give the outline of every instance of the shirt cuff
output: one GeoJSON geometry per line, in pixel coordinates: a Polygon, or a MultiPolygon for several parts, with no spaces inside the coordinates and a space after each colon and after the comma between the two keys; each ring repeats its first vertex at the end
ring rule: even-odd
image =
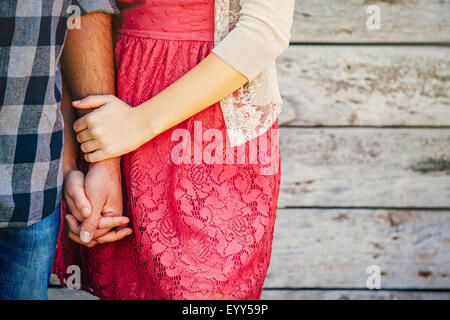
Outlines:
{"type": "Polygon", "coordinates": [[[109,14],[119,14],[119,11],[115,3],[115,0],[72,0],[72,4],[80,7],[82,15],[95,12],[101,12],[109,14]]]}

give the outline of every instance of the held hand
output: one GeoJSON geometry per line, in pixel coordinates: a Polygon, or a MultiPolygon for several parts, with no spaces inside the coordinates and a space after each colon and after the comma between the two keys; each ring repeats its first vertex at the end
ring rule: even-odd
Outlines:
{"type": "Polygon", "coordinates": [[[86,219],[83,222],[80,229],[80,237],[83,242],[88,243],[95,238],[95,232],[99,227],[100,217],[113,217],[122,216],[122,211],[123,207],[122,200],[122,187],[120,165],[120,158],[116,158],[96,163],[91,166],[86,176],[84,185],[86,195],[91,204],[92,210],[92,214],[86,219]]]}
{"type": "Polygon", "coordinates": [[[100,107],[79,119],[73,125],[74,131],[78,133],[76,138],[81,145],[81,149],[85,154],[86,161],[91,162],[96,162],[115,157],[128,153],[136,149],[149,140],[150,135],[150,128],[144,117],[140,115],[139,108],[133,108],[116,97],[111,95],[100,96],[90,96],[80,101],[76,101],[72,103],[74,107],[81,109],[86,109],[100,107]]]}
{"type": "Polygon", "coordinates": [[[86,196],[84,186],[85,176],[81,171],[77,170],[71,170],[65,175],[64,182],[64,189],[63,193],[65,202],[70,213],[80,222],[89,217],[91,213],[91,206],[89,201],[86,196]]]}
{"type": "Polygon", "coordinates": [[[68,237],[72,240],[78,243],[87,247],[92,247],[98,244],[117,241],[122,239],[132,233],[132,230],[129,228],[121,228],[129,223],[129,218],[120,216],[114,217],[101,217],[99,221],[98,228],[95,232],[92,240],[88,242],[81,241],[80,237],[81,229],[81,225],[72,215],[68,214],[65,217],[66,223],[68,227],[68,237]],[[113,228],[117,228],[116,230],[112,230],[113,228]]]}
{"type": "MultiPolygon", "coordinates": [[[[76,170],[72,170],[66,175],[64,183],[64,197],[70,213],[65,216],[66,222],[69,229],[68,234],[69,238],[78,243],[90,247],[100,243],[111,242],[119,240],[132,233],[132,229],[123,227],[130,221],[127,217],[120,216],[122,210],[114,210],[108,214],[117,215],[112,217],[102,216],[99,219],[97,228],[93,233],[92,240],[85,242],[81,241],[80,237],[81,229],[81,223],[87,218],[91,216],[91,205],[86,195],[84,186],[85,182],[84,174],[80,171],[76,170]],[[113,228],[122,228],[117,230],[110,230],[113,228]]],[[[115,195],[120,203],[121,207],[121,194],[115,195]]],[[[111,192],[112,195],[121,190],[116,189],[111,192]]]]}

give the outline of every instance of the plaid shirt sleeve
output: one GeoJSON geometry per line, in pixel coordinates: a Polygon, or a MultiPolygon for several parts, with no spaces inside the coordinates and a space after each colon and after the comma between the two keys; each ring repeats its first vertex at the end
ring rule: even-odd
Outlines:
{"type": "Polygon", "coordinates": [[[53,212],[61,200],[62,184],[63,121],[59,105],[61,99],[58,63],[67,30],[67,17],[70,5],[78,5],[82,14],[94,12],[104,12],[110,14],[119,13],[114,0],[34,0],[30,1],[8,0],[0,0],[0,228],[25,227],[41,220],[53,212]]]}
{"type": "Polygon", "coordinates": [[[76,5],[80,7],[82,16],[83,15],[89,13],[98,12],[102,12],[110,14],[118,14],[119,12],[114,0],[73,0],[73,5],[76,5]]]}

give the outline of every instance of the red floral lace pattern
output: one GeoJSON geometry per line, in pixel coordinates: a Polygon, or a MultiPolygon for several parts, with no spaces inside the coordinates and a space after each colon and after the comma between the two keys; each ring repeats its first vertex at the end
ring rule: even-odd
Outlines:
{"type": "MultiPolygon", "coordinates": [[[[259,299],[270,260],[273,232],[280,181],[278,135],[269,134],[270,130],[263,134],[266,143],[262,144],[255,139],[237,148],[231,148],[228,143],[212,152],[224,159],[228,156],[232,163],[197,163],[199,152],[205,154],[211,143],[202,138],[202,134],[211,129],[226,135],[226,128],[220,104],[216,103],[198,114],[162,134],[133,152],[123,157],[124,195],[124,214],[130,218],[134,234],[123,240],[89,249],[80,247],[66,238],[64,224],[60,235],[54,269],[62,280],[67,279],[67,267],[72,264],[80,266],[83,289],[101,297],[112,299],[259,299]],[[173,160],[173,151],[179,143],[188,144],[191,154],[177,165],[173,160]],[[250,144],[258,154],[265,151],[274,162],[262,164],[250,160],[250,144]],[[181,142],[173,137],[176,130],[187,132],[190,139],[181,142]],[[276,167],[274,174],[262,174],[262,170],[268,166],[276,167]]],[[[116,50],[118,73],[118,94],[121,99],[134,106],[152,97],[179,78],[203,59],[213,47],[213,42],[158,40],[119,35],[116,50]]],[[[276,132],[277,122],[271,127],[276,132]]]]}

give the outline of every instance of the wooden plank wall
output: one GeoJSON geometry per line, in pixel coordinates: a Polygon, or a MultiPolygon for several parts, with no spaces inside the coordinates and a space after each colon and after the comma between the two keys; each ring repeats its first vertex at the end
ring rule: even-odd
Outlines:
{"type": "Polygon", "coordinates": [[[450,0],[369,1],[365,0],[297,0],[291,46],[278,60],[279,81],[285,107],[280,117],[280,138],[282,157],[282,181],[272,257],[263,295],[267,299],[450,299],[450,19],[450,0]],[[381,268],[381,290],[368,290],[366,268],[375,264],[381,268]],[[381,10],[381,29],[368,30],[366,6],[377,4],[381,10]]]}

